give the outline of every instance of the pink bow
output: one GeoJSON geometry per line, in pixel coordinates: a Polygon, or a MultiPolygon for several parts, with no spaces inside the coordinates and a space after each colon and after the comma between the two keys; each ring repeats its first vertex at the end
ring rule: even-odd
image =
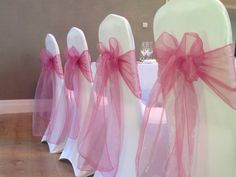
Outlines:
{"type": "Polygon", "coordinates": [[[50,120],[51,114],[52,105],[54,82],[54,72],[58,77],[63,78],[63,71],[61,63],[60,55],[57,55],[53,56],[48,50],[44,49],[42,49],[40,57],[41,65],[42,65],[42,69],[38,82],[35,94],[35,102],[33,116],[33,135],[38,136],[42,136],[44,133],[47,127],[50,120]]]}
{"type": "Polygon", "coordinates": [[[79,53],[75,47],[73,47],[68,50],[67,48],[65,51],[65,57],[67,60],[66,64],[65,65],[65,81],[67,88],[73,90],[73,78],[76,68],[77,67],[78,67],[86,79],[90,82],[92,82],[93,78],[92,80],[91,63],[91,58],[89,52],[86,50],[81,53],[83,54],[79,54],[79,53]]]}
{"type": "Polygon", "coordinates": [[[54,55],[54,56],[46,49],[42,49],[40,56],[40,60],[42,65],[42,69],[43,71],[41,72],[53,72],[57,73],[59,77],[63,77],[63,69],[61,63],[61,59],[59,53],[58,55],[54,55]]]}
{"type": "Polygon", "coordinates": [[[196,85],[200,79],[207,85],[222,99],[230,106],[235,109],[236,107],[236,86],[233,51],[231,44],[206,53],[203,48],[203,43],[200,37],[195,33],[185,33],[179,45],[176,38],[168,33],[163,33],[158,39],[155,44],[155,51],[159,68],[159,77],[154,86],[148,103],[145,112],[137,159],[137,172],[139,177],[148,177],[153,175],[157,175],[161,177],[192,177],[193,157],[195,142],[195,135],[197,123],[197,118],[205,119],[199,115],[200,110],[196,85]],[[157,114],[155,115],[151,113],[152,109],[162,101],[164,108],[171,119],[174,120],[175,127],[173,137],[167,137],[169,146],[163,145],[160,140],[164,130],[163,115],[157,114]],[[147,135],[151,130],[151,125],[149,125],[149,118],[155,116],[159,122],[155,128],[156,135],[148,139],[147,135]],[[170,107],[168,99],[169,95],[173,95],[173,102],[170,107]],[[165,146],[165,149],[160,146],[165,146]]]}
{"type": "Polygon", "coordinates": [[[81,144],[79,151],[83,159],[84,163],[79,164],[79,168],[85,170],[99,170],[104,176],[115,176],[118,168],[120,151],[122,139],[123,127],[122,97],[120,81],[120,74],[125,82],[133,93],[133,94],[139,98],[141,97],[141,93],[137,69],[136,63],[135,52],[134,50],[128,52],[120,56],[120,47],[118,41],[114,38],[109,39],[109,49],[105,48],[102,43],[97,44],[100,52],[100,56],[97,62],[97,72],[96,74],[87,116],[88,120],[85,130],[85,134],[82,138],[81,144]]]}

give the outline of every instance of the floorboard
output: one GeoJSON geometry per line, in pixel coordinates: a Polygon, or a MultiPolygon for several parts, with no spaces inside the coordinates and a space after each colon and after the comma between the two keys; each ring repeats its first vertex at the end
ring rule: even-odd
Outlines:
{"type": "Polygon", "coordinates": [[[31,127],[32,119],[32,114],[13,114],[9,115],[0,115],[0,177],[74,177],[71,165],[68,161],[58,161],[59,155],[57,154],[51,154],[49,153],[47,144],[41,144],[39,138],[32,137],[32,131],[31,127]]]}

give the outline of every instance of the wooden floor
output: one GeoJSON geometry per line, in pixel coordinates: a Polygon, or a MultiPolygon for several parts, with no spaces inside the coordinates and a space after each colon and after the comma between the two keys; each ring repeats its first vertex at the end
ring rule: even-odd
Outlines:
{"type": "Polygon", "coordinates": [[[32,137],[31,120],[32,114],[14,114],[9,115],[0,115],[0,177],[74,177],[73,171],[71,166],[68,161],[58,161],[59,155],[57,154],[51,154],[49,153],[47,144],[41,144],[39,138],[32,137]]]}

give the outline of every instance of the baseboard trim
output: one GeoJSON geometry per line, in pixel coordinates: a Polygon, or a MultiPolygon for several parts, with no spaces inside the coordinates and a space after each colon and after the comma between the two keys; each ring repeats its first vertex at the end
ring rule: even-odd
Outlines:
{"type": "Polygon", "coordinates": [[[17,100],[0,100],[0,114],[6,114],[23,113],[28,113],[33,112],[33,108],[34,100],[32,99],[21,99],[17,100]]]}

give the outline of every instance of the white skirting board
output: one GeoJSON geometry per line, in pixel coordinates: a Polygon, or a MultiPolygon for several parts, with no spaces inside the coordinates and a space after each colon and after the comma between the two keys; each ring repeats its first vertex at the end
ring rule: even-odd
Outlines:
{"type": "Polygon", "coordinates": [[[0,114],[7,114],[24,113],[28,113],[33,112],[33,108],[34,100],[32,99],[21,99],[17,100],[0,100],[0,114]]]}

